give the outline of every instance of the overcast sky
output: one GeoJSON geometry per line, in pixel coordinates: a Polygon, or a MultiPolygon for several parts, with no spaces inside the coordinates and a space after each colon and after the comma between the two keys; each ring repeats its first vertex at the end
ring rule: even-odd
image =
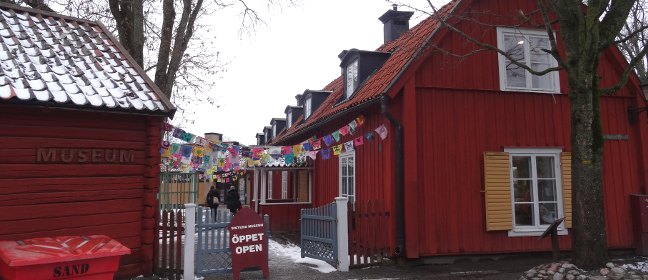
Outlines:
{"type": "MultiPolygon", "coordinates": [[[[199,135],[208,132],[221,132],[226,140],[238,141],[246,145],[256,144],[255,134],[261,132],[264,126],[269,126],[271,118],[285,118],[284,108],[288,105],[296,105],[295,95],[300,94],[306,89],[321,89],[341,74],[337,55],[343,50],[354,48],[365,50],[376,50],[383,42],[383,25],[377,18],[391,8],[391,4],[381,0],[303,0],[299,6],[271,10],[269,16],[265,14],[266,26],[260,26],[254,34],[240,37],[238,33],[239,19],[233,14],[231,18],[220,16],[216,48],[228,64],[227,69],[216,82],[213,92],[217,103],[213,106],[205,104],[194,104],[191,108],[195,113],[195,123],[184,125],[187,131],[199,135]]],[[[421,13],[415,13],[410,22],[410,28],[423,19],[421,13]]],[[[410,0],[406,1],[422,7],[426,4],[424,0],[410,0]]],[[[409,10],[404,7],[398,10],[409,10]]]]}

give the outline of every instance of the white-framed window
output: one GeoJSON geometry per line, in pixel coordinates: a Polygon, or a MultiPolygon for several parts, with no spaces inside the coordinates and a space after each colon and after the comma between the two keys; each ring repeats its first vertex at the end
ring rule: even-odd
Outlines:
{"type": "Polygon", "coordinates": [[[355,151],[351,151],[340,154],[339,159],[339,190],[340,196],[348,198],[352,205],[355,205],[355,198],[356,194],[355,187],[355,151]]]}
{"type": "Polygon", "coordinates": [[[305,101],[304,104],[304,119],[308,118],[311,115],[312,111],[312,99],[310,95],[305,101]]]}
{"type": "MultiPolygon", "coordinates": [[[[509,231],[509,236],[516,236],[539,235],[554,221],[564,216],[560,167],[560,149],[523,149],[511,148],[504,151],[509,153],[510,160],[511,191],[513,218],[513,230],[509,231]]],[[[567,234],[563,223],[558,228],[560,234],[567,234]]]]}
{"type": "Polygon", "coordinates": [[[268,171],[267,186],[267,199],[272,199],[273,195],[273,184],[272,171],[268,171]]]}
{"type": "Polygon", "coordinates": [[[276,122],[272,124],[272,137],[275,138],[277,134],[277,126],[276,122]]]}
{"type": "Polygon", "coordinates": [[[282,171],[282,186],[281,199],[287,199],[288,197],[288,171],[282,171]]]}
{"type": "Polygon", "coordinates": [[[358,78],[358,60],[356,59],[348,65],[347,64],[346,71],[346,90],[345,95],[347,99],[350,98],[358,86],[359,81],[358,78]]]}
{"type": "Polygon", "coordinates": [[[287,128],[290,128],[292,125],[292,111],[289,111],[286,116],[287,128]]]}
{"type": "MultiPolygon", "coordinates": [[[[546,31],[514,28],[500,28],[497,29],[498,48],[511,56],[514,60],[522,63],[537,71],[541,71],[553,67],[558,66],[556,60],[548,53],[544,50],[551,50],[549,38],[546,31]]],[[[498,53],[499,59],[499,66],[500,88],[503,91],[528,91],[550,93],[560,93],[559,80],[559,71],[553,71],[541,76],[531,74],[525,69],[515,64],[503,55],[498,53]]]]}

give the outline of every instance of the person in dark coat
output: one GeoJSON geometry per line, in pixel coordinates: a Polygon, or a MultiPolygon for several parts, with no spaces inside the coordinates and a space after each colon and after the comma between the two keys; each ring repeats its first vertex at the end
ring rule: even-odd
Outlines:
{"type": "Polygon", "coordinates": [[[241,206],[240,197],[237,189],[232,185],[231,185],[227,193],[226,198],[227,207],[230,211],[233,214],[237,214],[236,213],[241,206]]]}
{"type": "Polygon", "coordinates": [[[218,208],[220,201],[220,195],[218,189],[217,191],[216,184],[212,185],[206,197],[206,204],[212,211],[212,216],[216,217],[216,212],[218,208]]]}

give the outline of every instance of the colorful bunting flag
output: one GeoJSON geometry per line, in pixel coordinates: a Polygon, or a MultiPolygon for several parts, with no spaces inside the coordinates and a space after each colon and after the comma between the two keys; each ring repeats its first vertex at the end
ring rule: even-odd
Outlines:
{"type": "Polygon", "coordinates": [[[293,154],[298,155],[303,153],[303,146],[301,144],[297,144],[292,147],[293,149],[293,154]]]}
{"type": "Polygon", "coordinates": [[[370,131],[365,133],[365,138],[369,141],[373,141],[374,137],[374,135],[373,131],[370,131]]]}
{"type": "Polygon", "coordinates": [[[343,136],[347,135],[349,133],[349,129],[348,125],[347,125],[343,126],[343,127],[339,129],[340,134],[343,136]]]}
{"type": "Polygon", "coordinates": [[[174,126],[168,123],[164,123],[163,126],[163,130],[167,132],[169,132],[173,130],[174,128],[174,126]]]}
{"type": "Polygon", "coordinates": [[[281,154],[285,155],[290,154],[292,154],[292,147],[290,146],[282,146],[281,149],[281,154]]]}
{"type": "Polygon", "coordinates": [[[327,160],[330,158],[331,152],[331,148],[326,148],[322,150],[322,159],[327,160]]]}
{"type": "Polygon", "coordinates": [[[387,137],[388,133],[388,131],[384,124],[382,124],[377,128],[375,129],[376,133],[380,135],[381,140],[383,140],[387,137]]]}
{"type": "Polygon", "coordinates": [[[333,141],[333,137],[331,135],[327,135],[323,137],[324,142],[328,148],[329,147],[334,143],[333,141]]]}
{"type": "Polygon", "coordinates": [[[354,149],[354,140],[349,140],[351,141],[348,141],[344,143],[344,147],[345,151],[353,151],[354,149]]]}
{"type": "Polygon", "coordinates": [[[310,143],[308,142],[306,142],[302,144],[304,150],[307,151],[312,151],[312,147],[310,143]]]}
{"type": "Polygon", "coordinates": [[[343,146],[343,144],[338,144],[340,145],[336,145],[332,147],[333,151],[333,154],[337,156],[338,155],[342,152],[343,146]]]}
{"type": "Polygon", "coordinates": [[[316,156],[319,151],[308,151],[307,153],[309,157],[313,160],[317,159],[316,158],[316,156]]]}
{"type": "Polygon", "coordinates": [[[291,152],[290,154],[286,154],[284,157],[285,163],[287,165],[291,165],[294,161],[294,156],[291,152]]]}
{"type": "Polygon", "coordinates": [[[360,126],[364,124],[364,121],[365,119],[363,115],[361,115],[357,117],[356,120],[358,126],[360,126]]]}
{"type": "Polygon", "coordinates": [[[357,124],[355,120],[353,120],[348,124],[349,130],[349,131],[351,134],[355,133],[357,126],[357,124]]]}
{"type": "Polygon", "coordinates": [[[312,150],[320,150],[321,148],[321,139],[315,139],[317,140],[312,140],[311,142],[312,150]]]}
{"type": "Polygon", "coordinates": [[[332,132],[332,134],[331,134],[333,138],[334,138],[336,142],[339,142],[340,140],[340,136],[341,138],[339,130],[335,130],[337,131],[332,132]]]}
{"type": "Polygon", "coordinates": [[[363,136],[358,136],[360,137],[356,137],[354,140],[353,139],[355,147],[360,146],[364,144],[363,138],[364,140],[363,136]]]}
{"type": "Polygon", "coordinates": [[[173,137],[180,139],[184,136],[185,132],[185,131],[179,128],[175,128],[172,134],[173,137]]]}
{"type": "Polygon", "coordinates": [[[204,149],[203,147],[195,146],[193,150],[194,155],[197,157],[204,157],[204,149]]]}

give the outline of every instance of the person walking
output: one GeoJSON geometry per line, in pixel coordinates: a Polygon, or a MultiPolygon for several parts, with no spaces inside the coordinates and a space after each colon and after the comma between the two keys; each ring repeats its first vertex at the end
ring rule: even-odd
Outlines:
{"type": "Polygon", "coordinates": [[[239,209],[241,206],[240,197],[238,191],[235,187],[234,185],[231,185],[227,193],[226,198],[227,207],[230,211],[233,214],[237,214],[236,213],[239,209]]]}
{"type": "Polygon", "coordinates": [[[216,186],[215,182],[210,188],[209,192],[207,193],[206,200],[206,205],[211,209],[214,220],[216,219],[217,211],[218,207],[220,203],[220,196],[219,192],[216,187],[216,186]]]}

